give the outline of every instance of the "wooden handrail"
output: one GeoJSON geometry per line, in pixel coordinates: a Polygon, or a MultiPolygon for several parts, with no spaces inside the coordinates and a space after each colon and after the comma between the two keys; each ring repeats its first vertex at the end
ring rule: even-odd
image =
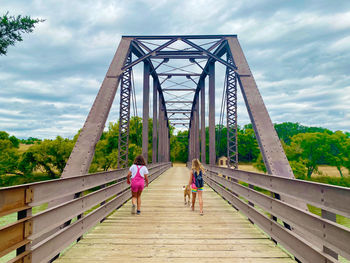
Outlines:
{"type": "MultiPolygon", "coordinates": [[[[121,169],[112,171],[90,174],[64,179],[59,179],[4,188],[0,188],[0,217],[12,213],[26,211],[27,216],[5,226],[0,229],[0,257],[20,247],[26,248],[16,257],[10,262],[22,262],[25,258],[26,262],[41,262],[48,261],[63,249],[99,222],[111,212],[132,197],[128,190],[130,186],[126,184],[127,169],[121,169]],[[31,208],[38,205],[57,199],[70,194],[81,192],[89,189],[94,189],[94,191],[82,197],[63,203],[32,216],[31,215],[31,208]],[[99,204],[102,204],[86,216],[79,219],[69,226],[64,228],[58,232],[50,232],[57,227],[99,204]],[[43,235],[47,235],[50,233],[46,238],[39,242],[36,242],[31,248],[30,243],[43,235]],[[46,249],[53,245],[55,249],[46,249]],[[95,190],[96,187],[103,188],[95,190]]],[[[148,166],[149,172],[149,181],[152,181],[170,167],[171,163],[161,163],[148,166]]]]}
{"type": "Polygon", "coordinates": [[[282,194],[329,211],[346,217],[350,217],[350,188],[301,180],[297,179],[292,179],[274,175],[269,175],[245,171],[231,169],[223,167],[205,165],[206,169],[217,174],[221,174],[235,180],[241,181],[263,188],[272,192],[282,194]]]}
{"type": "Polygon", "coordinates": [[[206,183],[247,216],[250,220],[258,225],[269,235],[274,239],[278,241],[301,260],[308,262],[320,262],[327,259],[327,262],[338,262],[328,254],[323,251],[324,247],[328,248],[346,258],[350,259],[350,229],[331,221],[318,216],[294,206],[284,201],[275,199],[257,191],[248,186],[245,186],[237,182],[239,181],[255,185],[275,193],[287,195],[299,200],[336,212],[348,217],[348,211],[350,207],[349,202],[330,207],[331,204],[345,202],[349,199],[350,189],[346,188],[292,179],[281,177],[236,170],[220,167],[206,165],[207,172],[204,177],[206,183]],[[289,225],[292,229],[296,228],[295,232],[281,226],[274,230],[276,222],[262,214],[253,206],[257,206],[261,209],[279,218],[289,225]],[[280,234],[276,235],[277,229],[280,234]],[[248,202],[243,201],[242,198],[248,202]]]}

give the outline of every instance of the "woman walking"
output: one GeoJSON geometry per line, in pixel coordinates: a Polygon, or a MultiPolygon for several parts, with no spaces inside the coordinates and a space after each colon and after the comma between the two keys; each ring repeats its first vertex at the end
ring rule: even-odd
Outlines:
{"type": "Polygon", "coordinates": [[[127,183],[130,184],[130,178],[131,176],[131,180],[132,202],[132,208],[131,213],[133,214],[137,213],[138,215],[141,213],[141,195],[144,188],[146,181],[146,188],[148,185],[148,173],[149,173],[147,168],[145,165],[145,161],[142,155],[138,155],[135,159],[133,164],[130,168],[127,177],[127,183]],[[137,205],[137,212],[135,210],[137,205]]]}
{"type": "Polygon", "coordinates": [[[204,184],[202,175],[204,174],[204,168],[198,159],[193,159],[192,162],[192,167],[190,173],[189,185],[191,185],[192,193],[192,211],[194,211],[196,197],[197,191],[198,193],[199,206],[200,210],[200,215],[203,215],[203,201],[202,197],[203,189],[204,184]]]}

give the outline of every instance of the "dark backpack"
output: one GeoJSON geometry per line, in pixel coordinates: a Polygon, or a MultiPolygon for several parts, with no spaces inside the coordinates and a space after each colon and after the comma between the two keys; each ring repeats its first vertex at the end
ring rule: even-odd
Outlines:
{"type": "Polygon", "coordinates": [[[196,171],[194,171],[194,172],[195,184],[197,188],[200,188],[204,186],[204,183],[202,175],[202,171],[200,170],[198,175],[196,171]]]}

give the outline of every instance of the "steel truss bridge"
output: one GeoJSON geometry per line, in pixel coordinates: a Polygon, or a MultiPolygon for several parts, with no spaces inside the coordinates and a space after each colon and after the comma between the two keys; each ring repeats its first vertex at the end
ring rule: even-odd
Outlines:
{"type": "MultiPolygon", "coordinates": [[[[239,234],[242,240],[225,235],[237,226],[230,223],[222,234],[218,234],[221,228],[208,222],[221,222],[224,212],[212,213],[209,208],[222,205],[208,200],[208,221],[203,221],[201,227],[210,230],[202,239],[212,244],[210,249],[217,252],[210,254],[203,244],[194,244],[196,249],[203,249],[209,259],[224,262],[232,260],[236,262],[308,262],[338,262],[339,257],[350,260],[350,229],[337,223],[337,217],[350,217],[350,189],[298,180],[294,176],[236,35],[171,35],[167,36],[123,36],[60,179],[0,189],[0,217],[16,216],[12,223],[0,227],[0,258],[15,250],[15,254],[9,262],[51,262],[56,259],[60,262],[98,262],[90,256],[82,257],[90,251],[99,254],[103,248],[92,248],[87,251],[81,249],[84,245],[83,235],[96,225],[108,229],[108,225],[113,223],[121,232],[113,236],[125,245],[131,240],[123,238],[123,233],[128,237],[136,230],[128,225],[119,225],[115,222],[123,219],[125,204],[131,197],[129,187],[126,182],[129,142],[129,125],[132,102],[131,98],[136,89],[133,79],[133,67],[143,64],[142,104],[142,154],[149,164],[151,182],[159,176],[169,179],[152,183],[149,192],[151,196],[153,185],[173,192],[177,184],[187,184],[188,168],[171,168],[170,157],[170,125],[188,128],[189,162],[194,158],[200,159],[207,169],[205,180],[209,191],[213,190],[224,199],[235,213],[243,213],[248,220],[243,224],[255,225],[264,231],[263,237],[250,230],[239,234]],[[237,145],[237,86],[240,87],[267,171],[268,175],[238,170],[237,145]],[[96,145],[100,138],[117,91],[120,86],[120,97],[118,151],[118,169],[102,173],[88,174],[96,145]],[[219,66],[223,68],[225,83],[223,100],[225,104],[228,168],[216,166],[215,110],[216,73],[219,66]],[[148,156],[148,120],[150,116],[150,101],[152,106],[153,129],[152,140],[152,156],[148,156]],[[246,244],[247,240],[255,240],[237,257],[233,243],[246,244]],[[256,245],[260,239],[269,240],[266,249],[257,253],[256,245]],[[67,252],[68,258],[58,258],[61,252],[75,241],[79,242],[67,252]],[[307,204],[320,208],[320,215],[309,213],[307,204]],[[275,243],[281,244],[289,254],[271,249],[275,243]],[[34,215],[33,208],[48,203],[44,211],[34,215]],[[219,237],[227,242],[225,249],[219,244],[213,245],[219,237]],[[209,140],[209,160],[206,160],[206,140],[209,140]],[[209,139],[205,134],[206,118],[209,126],[209,139]],[[260,193],[256,187],[264,189],[271,195],[260,193]],[[220,256],[223,249],[231,256],[220,256]],[[74,254],[75,247],[82,252],[78,255],[74,254]],[[247,232],[255,234],[249,238],[247,232]],[[119,210],[108,217],[115,209],[119,210]]],[[[146,240],[149,234],[153,245],[159,229],[164,228],[168,233],[159,234],[158,238],[184,228],[188,230],[188,221],[182,221],[181,210],[176,204],[169,212],[163,214],[157,210],[158,201],[154,203],[151,197],[149,210],[160,214],[160,220],[150,214],[149,218],[158,224],[153,233],[143,232],[145,236],[133,238],[146,240]],[[173,227],[162,227],[167,222],[173,222],[173,227]]],[[[176,262],[177,256],[162,249],[174,241],[181,255],[186,252],[185,242],[168,235],[159,251],[147,256],[147,262],[159,262],[171,258],[176,262]]],[[[121,255],[120,260],[110,262],[131,262],[127,255],[121,255]]],[[[87,241],[99,233],[93,231],[85,236],[87,241]]],[[[120,247],[114,247],[110,250],[116,252],[123,254],[120,247]]],[[[107,240],[113,233],[108,230],[103,237],[107,240]]],[[[192,220],[193,214],[186,214],[182,217],[192,220]]],[[[108,254],[105,259],[101,256],[99,260],[107,262],[108,254]]],[[[125,220],[139,220],[129,216],[125,220]]],[[[171,203],[179,201],[167,199],[171,203]]],[[[185,235],[179,235],[183,238],[190,238],[185,235]]]]}

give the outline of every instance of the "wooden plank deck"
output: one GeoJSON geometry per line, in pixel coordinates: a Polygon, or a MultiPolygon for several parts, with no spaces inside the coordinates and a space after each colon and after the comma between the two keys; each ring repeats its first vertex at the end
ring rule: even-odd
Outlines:
{"type": "Polygon", "coordinates": [[[184,206],[182,186],[188,182],[189,170],[185,167],[179,167],[175,166],[167,171],[146,188],[142,196],[142,215],[134,215],[130,214],[131,206],[131,200],[83,237],[81,241],[66,251],[56,262],[60,263],[99,262],[211,262],[219,263],[224,262],[240,262],[289,263],[294,261],[245,218],[212,190],[206,186],[203,194],[204,206],[204,216],[199,216],[198,203],[195,212],[191,211],[189,207],[184,206]]]}

